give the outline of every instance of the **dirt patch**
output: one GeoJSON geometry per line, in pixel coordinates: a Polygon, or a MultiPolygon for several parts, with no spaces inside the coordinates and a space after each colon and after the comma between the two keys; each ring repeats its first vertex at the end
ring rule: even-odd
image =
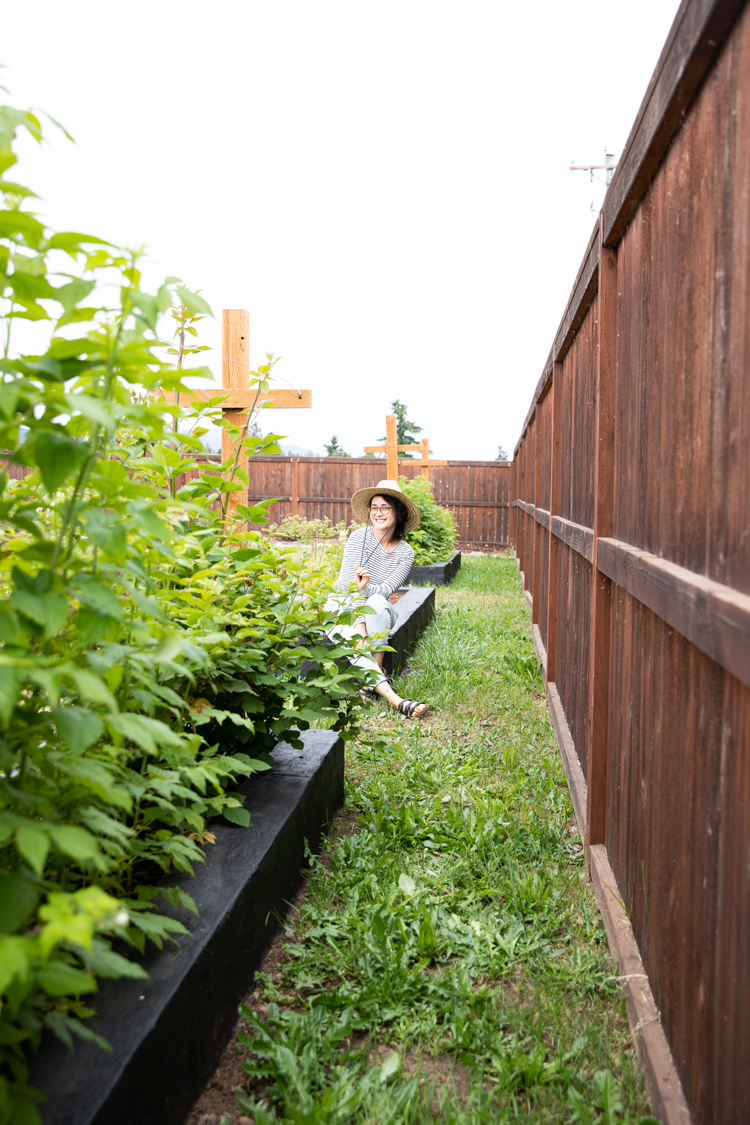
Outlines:
{"type": "Polygon", "coordinates": [[[397,591],[389,597],[390,603],[395,605],[399,600],[405,596],[405,592],[401,591],[397,591]]]}

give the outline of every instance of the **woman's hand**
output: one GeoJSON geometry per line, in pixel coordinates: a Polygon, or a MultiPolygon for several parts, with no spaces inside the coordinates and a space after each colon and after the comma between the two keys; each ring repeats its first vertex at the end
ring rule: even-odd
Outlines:
{"type": "Polygon", "coordinates": [[[365,568],[359,567],[355,567],[354,576],[355,582],[360,592],[364,592],[370,578],[369,571],[365,568]]]}

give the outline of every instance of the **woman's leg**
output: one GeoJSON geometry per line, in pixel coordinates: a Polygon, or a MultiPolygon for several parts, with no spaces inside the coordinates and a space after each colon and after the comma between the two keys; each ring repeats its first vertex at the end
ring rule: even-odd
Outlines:
{"type": "MultiPolygon", "coordinates": [[[[395,624],[397,612],[388,600],[379,595],[374,595],[365,603],[376,610],[375,614],[367,615],[363,624],[368,634],[372,635],[391,631],[395,624]]],[[[402,699],[392,688],[385,677],[373,690],[385,698],[393,708],[397,708],[402,699]]],[[[382,670],[384,651],[373,651],[372,656],[382,670]]],[[[414,716],[419,716],[426,710],[428,705],[420,702],[413,712],[414,716]]]]}

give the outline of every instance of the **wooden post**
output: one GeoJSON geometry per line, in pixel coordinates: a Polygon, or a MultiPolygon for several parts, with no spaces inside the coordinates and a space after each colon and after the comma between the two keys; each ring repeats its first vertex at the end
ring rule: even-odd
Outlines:
{"type": "MultiPolygon", "coordinates": [[[[243,390],[248,388],[249,356],[249,313],[243,309],[224,309],[222,315],[222,390],[243,390]]],[[[226,431],[222,431],[222,461],[235,457],[236,446],[226,431]]],[[[233,425],[243,427],[248,413],[242,410],[226,409],[223,416],[233,425]]],[[[243,498],[243,492],[230,493],[227,512],[229,514],[243,498]]],[[[247,459],[243,451],[237,466],[247,471],[247,459]]]]}
{"type": "Polygon", "coordinates": [[[557,643],[559,564],[561,543],[552,530],[552,517],[560,514],[561,491],[563,364],[555,362],[553,366],[552,386],[550,390],[552,415],[551,424],[552,435],[551,439],[549,556],[548,571],[547,644],[547,683],[556,683],[556,659],[557,643]]]}
{"type": "Polygon", "coordinates": [[[423,438],[421,442],[422,452],[422,460],[423,464],[421,470],[420,469],[422,477],[428,480],[430,479],[429,456],[429,439],[423,438]]]}
{"type": "Polygon", "coordinates": [[[387,480],[398,481],[398,448],[397,425],[396,416],[392,414],[386,416],[386,445],[387,467],[387,480]]]}
{"type": "Polygon", "coordinates": [[[292,458],[291,500],[291,513],[294,517],[299,514],[299,455],[292,458]]]}
{"type": "Polygon", "coordinates": [[[609,719],[609,679],[612,581],[598,571],[598,538],[613,536],[615,451],[615,388],[617,356],[617,252],[603,245],[600,219],[599,247],[598,320],[598,346],[594,459],[594,495],[593,584],[590,654],[589,725],[590,737],[587,786],[587,846],[605,843],[605,829],[609,719]]]}

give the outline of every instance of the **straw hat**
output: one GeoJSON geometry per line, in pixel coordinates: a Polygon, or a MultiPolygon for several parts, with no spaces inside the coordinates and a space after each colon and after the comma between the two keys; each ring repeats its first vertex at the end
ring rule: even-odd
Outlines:
{"type": "Polygon", "coordinates": [[[379,495],[392,497],[400,500],[408,510],[408,517],[405,527],[405,531],[409,531],[418,527],[420,523],[420,514],[415,504],[400,488],[398,482],[391,480],[382,480],[374,487],[358,489],[351,498],[351,506],[356,516],[364,522],[369,522],[369,506],[373,497],[379,495]]]}

